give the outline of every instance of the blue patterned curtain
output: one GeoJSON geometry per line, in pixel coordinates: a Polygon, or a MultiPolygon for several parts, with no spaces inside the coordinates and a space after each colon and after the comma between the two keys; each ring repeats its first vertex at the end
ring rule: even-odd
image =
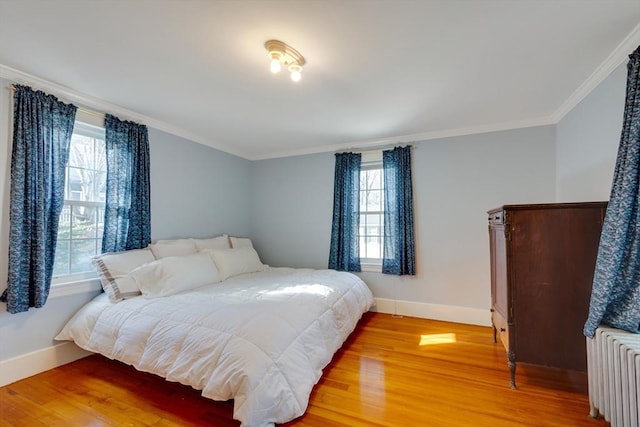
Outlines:
{"type": "Polygon", "coordinates": [[[640,190],[639,186],[640,170],[640,47],[631,54],[628,65],[627,88],[623,128],[618,153],[610,198],[600,240],[590,304],[589,316],[584,328],[584,334],[589,337],[593,336],[600,323],[638,333],[640,322],[640,217],[639,202],[640,190]]]}
{"type": "Polygon", "coordinates": [[[400,275],[415,275],[415,254],[412,191],[411,156],[411,146],[397,147],[392,150],[383,151],[384,193],[385,206],[384,223],[384,244],[382,268],[382,273],[400,275]]]}
{"type": "Polygon", "coordinates": [[[361,155],[357,153],[337,153],[335,165],[334,198],[333,218],[328,268],[344,271],[357,272],[361,271],[359,255],[358,229],[359,225],[359,200],[361,155]]]}
{"type": "Polygon", "coordinates": [[[150,242],[150,200],[149,147],[147,126],[127,121],[122,121],[115,117],[107,114],[105,121],[105,136],[107,173],[106,194],[106,200],[102,252],[113,252],[146,247],[150,242]]]}
{"type": "Polygon", "coordinates": [[[11,166],[9,257],[7,288],[0,299],[7,302],[7,312],[14,313],[27,311],[31,307],[42,307],[48,298],[51,281],[59,219],[64,201],[65,168],[68,160],[70,143],[77,106],[62,103],[55,97],[25,86],[16,85],[14,96],[13,144],[11,166]]]}

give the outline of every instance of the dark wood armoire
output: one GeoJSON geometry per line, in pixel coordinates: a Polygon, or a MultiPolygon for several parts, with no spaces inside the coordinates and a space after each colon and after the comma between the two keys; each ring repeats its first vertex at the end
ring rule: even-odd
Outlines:
{"type": "Polygon", "coordinates": [[[488,211],[490,244],[491,276],[492,323],[494,328],[494,343],[499,336],[507,352],[509,368],[511,372],[511,386],[515,388],[515,369],[518,362],[586,372],[586,354],[585,339],[582,332],[587,317],[599,240],[606,209],[607,202],[587,202],[583,203],[570,203],[507,205],[488,211]]]}

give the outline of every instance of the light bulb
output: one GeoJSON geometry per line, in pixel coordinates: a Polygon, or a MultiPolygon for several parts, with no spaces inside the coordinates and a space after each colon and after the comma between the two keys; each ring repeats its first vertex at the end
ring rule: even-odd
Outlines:
{"type": "Polygon", "coordinates": [[[281,70],[281,63],[278,57],[274,56],[271,61],[270,68],[271,72],[275,74],[275,73],[279,73],[281,70]]]}
{"type": "Polygon", "coordinates": [[[289,70],[291,74],[291,77],[292,81],[296,82],[300,81],[301,77],[301,75],[302,67],[296,64],[293,64],[289,66],[289,70]]]}

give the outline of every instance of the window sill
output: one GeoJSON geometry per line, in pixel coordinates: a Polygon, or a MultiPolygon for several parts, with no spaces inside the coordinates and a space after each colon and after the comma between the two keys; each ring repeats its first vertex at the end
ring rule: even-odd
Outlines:
{"type": "Polygon", "coordinates": [[[84,279],[60,283],[52,284],[50,289],[49,298],[56,298],[79,294],[101,291],[101,284],[99,278],[87,278],[89,279],[84,279]]]}
{"type": "Polygon", "coordinates": [[[382,265],[380,264],[365,263],[361,263],[361,272],[373,272],[382,273],[382,265]]]}

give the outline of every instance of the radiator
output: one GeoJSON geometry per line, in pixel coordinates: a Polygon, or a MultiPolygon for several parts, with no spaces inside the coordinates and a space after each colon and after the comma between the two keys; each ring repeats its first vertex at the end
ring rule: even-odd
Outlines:
{"type": "Polygon", "coordinates": [[[640,335],[631,333],[608,327],[598,327],[594,338],[587,338],[587,360],[590,415],[595,418],[601,415],[614,427],[635,427],[640,426],[640,335]]]}

